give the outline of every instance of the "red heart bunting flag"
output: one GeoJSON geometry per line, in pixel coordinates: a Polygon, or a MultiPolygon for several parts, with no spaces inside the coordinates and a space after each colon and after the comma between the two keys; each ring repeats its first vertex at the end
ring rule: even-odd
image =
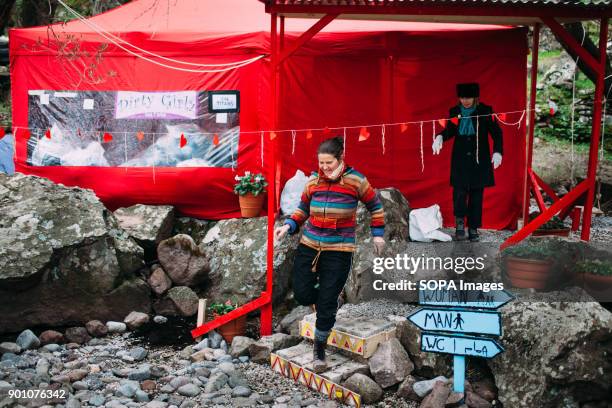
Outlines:
{"type": "Polygon", "coordinates": [[[329,127],[326,126],[323,131],[323,134],[327,135],[331,133],[331,129],[330,131],[329,127]]]}
{"type": "Polygon", "coordinates": [[[138,133],[137,131],[136,137],[138,141],[143,141],[144,139],[144,132],[140,131],[138,133]]]}
{"type": "Polygon", "coordinates": [[[216,132],[213,136],[213,145],[215,146],[219,145],[219,137],[217,133],[216,132]]]}
{"type": "Polygon", "coordinates": [[[407,124],[403,123],[400,125],[400,129],[401,133],[404,133],[408,128],[407,124]]]}
{"type": "Polygon", "coordinates": [[[312,131],[309,130],[306,135],[306,139],[311,139],[313,136],[312,131]]]}
{"type": "Polygon", "coordinates": [[[180,136],[180,140],[179,144],[180,148],[182,148],[187,144],[187,140],[184,135],[185,134],[181,134],[180,136]]]}
{"type": "Polygon", "coordinates": [[[457,126],[459,122],[459,118],[457,117],[453,117],[452,119],[451,117],[451,122],[456,126],[457,126]]]}
{"type": "Polygon", "coordinates": [[[501,113],[496,115],[501,121],[505,121],[507,116],[506,113],[501,113]]]}
{"type": "Polygon", "coordinates": [[[270,140],[274,140],[276,137],[277,136],[275,132],[271,131],[273,132],[270,132],[270,140]]]}
{"type": "Polygon", "coordinates": [[[446,127],[447,119],[439,119],[438,122],[442,127],[446,127]]]}
{"type": "Polygon", "coordinates": [[[103,143],[108,143],[112,141],[113,139],[113,137],[110,133],[106,132],[105,132],[103,136],[103,143]]]}
{"type": "Polygon", "coordinates": [[[47,129],[45,133],[45,137],[48,139],[51,139],[51,133],[50,129],[47,129]]]}
{"type": "Polygon", "coordinates": [[[359,139],[357,139],[361,142],[362,141],[368,140],[370,136],[370,132],[367,131],[366,127],[362,127],[359,134],[359,139]]]}

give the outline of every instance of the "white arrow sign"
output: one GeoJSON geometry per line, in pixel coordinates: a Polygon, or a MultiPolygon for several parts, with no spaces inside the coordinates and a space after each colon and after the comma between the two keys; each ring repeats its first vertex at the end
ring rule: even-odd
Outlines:
{"type": "Polygon", "coordinates": [[[430,352],[451,354],[455,355],[472,356],[487,358],[491,358],[504,351],[504,350],[495,340],[461,335],[444,335],[432,333],[422,333],[421,338],[421,351],[430,352]]]}
{"type": "Polygon", "coordinates": [[[460,333],[486,334],[500,336],[502,332],[501,325],[501,318],[500,314],[496,312],[474,311],[458,309],[421,308],[408,316],[409,320],[425,331],[442,331],[460,333]]]}

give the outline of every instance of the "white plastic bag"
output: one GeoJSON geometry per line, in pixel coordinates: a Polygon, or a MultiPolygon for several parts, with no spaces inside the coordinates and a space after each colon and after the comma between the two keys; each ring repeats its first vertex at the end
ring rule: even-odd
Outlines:
{"type": "Polygon", "coordinates": [[[291,215],[295,211],[299,204],[302,193],[309,178],[301,170],[297,170],[294,176],[287,181],[281,194],[280,204],[283,215],[291,215]]]}
{"type": "Polygon", "coordinates": [[[443,232],[438,230],[443,225],[442,220],[442,216],[440,210],[439,205],[435,204],[430,207],[412,210],[409,215],[409,231],[411,240],[422,242],[431,242],[435,240],[446,242],[453,240],[451,236],[443,232]]]}

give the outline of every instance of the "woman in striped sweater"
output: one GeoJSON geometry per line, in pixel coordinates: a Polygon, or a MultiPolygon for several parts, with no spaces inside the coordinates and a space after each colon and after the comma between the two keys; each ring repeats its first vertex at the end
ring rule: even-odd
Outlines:
{"type": "Polygon", "coordinates": [[[318,149],[319,171],[312,174],[304,189],[299,206],[293,214],[286,220],[284,225],[275,229],[275,240],[281,239],[286,233],[295,234],[301,225],[305,223],[293,270],[293,287],[295,299],[302,305],[315,305],[317,314],[314,347],[314,357],[313,368],[315,372],[326,371],[325,348],[329,334],[335,322],[339,295],[346,282],[351,268],[352,256],[355,249],[355,230],[357,206],[359,201],[363,202],[371,214],[371,230],[376,253],[381,254],[384,246],[384,211],[380,200],[364,175],[345,164],[343,140],[340,136],[323,141],[318,149]]]}

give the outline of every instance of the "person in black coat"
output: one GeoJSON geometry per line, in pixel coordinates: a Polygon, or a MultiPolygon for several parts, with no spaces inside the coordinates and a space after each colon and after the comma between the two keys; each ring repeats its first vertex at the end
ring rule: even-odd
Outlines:
{"type": "Polygon", "coordinates": [[[479,240],[478,229],[481,225],[484,187],[494,186],[494,179],[493,170],[501,166],[503,150],[502,132],[493,113],[493,108],[479,101],[479,83],[463,83],[457,85],[458,104],[449,109],[449,117],[444,130],[436,136],[432,148],[435,155],[439,154],[444,141],[455,139],[452,152],[450,183],[453,188],[453,203],[456,226],[456,240],[462,240],[466,238],[465,229],[465,217],[467,216],[469,237],[470,241],[475,242],[479,240]],[[493,141],[493,154],[491,158],[489,140],[489,133],[493,141]]]}

